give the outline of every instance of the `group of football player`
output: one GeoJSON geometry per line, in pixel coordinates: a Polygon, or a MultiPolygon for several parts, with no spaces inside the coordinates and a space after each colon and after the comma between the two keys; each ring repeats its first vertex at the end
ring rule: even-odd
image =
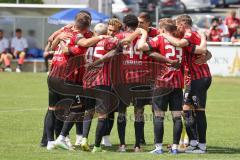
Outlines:
{"type": "Polygon", "coordinates": [[[54,51],[53,57],[48,78],[49,106],[44,121],[44,129],[41,144],[49,150],[56,148],[71,150],[79,147],[84,151],[91,151],[88,136],[93,118],[97,118],[94,146],[92,152],[103,152],[101,145],[112,147],[109,137],[114,124],[114,114],[118,111],[117,122],[117,129],[120,142],[118,152],[126,152],[126,146],[125,137],[128,106],[134,106],[134,120],[135,138],[134,153],[143,151],[141,145],[146,143],[144,133],[144,105],[152,106],[154,139],[155,148],[149,153],[158,154],[163,154],[164,123],[165,113],[169,108],[171,112],[173,124],[173,142],[169,149],[170,153],[175,154],[180,153],[179,144],[184,125],[189,140],[184,150],[187,153],[206,153],[206,139],[207,123],[205,111],[207,95],[207,91],[211,83],[211,75],[207,62],[211,57],[211,53],[207,50],[206,36],[192,28],[192,18],[187,15],[179,15],[176,19],[166,18],[160,19],[158,29],[152,27],[150,15],[144,12],[137,15],[126,15],[122,22],[115,18],[109,19],[108,23],[99,23],[94,26],[94,31],[90,32],[91,24],[91,14],[83,10],[76,15],[75,23],[67,25],[54,33],[49,37],[46,51],[54,51]],[[69,137],[69,133],[75,123],[76,127],[76,144],[72,145],[69,137]]]}

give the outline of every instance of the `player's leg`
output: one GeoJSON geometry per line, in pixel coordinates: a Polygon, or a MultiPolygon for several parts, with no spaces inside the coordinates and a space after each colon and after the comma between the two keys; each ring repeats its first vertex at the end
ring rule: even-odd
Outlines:
{"type": "Polygon", "coordinates": [[[173,154],[177,154],[178,152],[178,147],[181,136],[182,130],[182,119],[181,115],[182,109],[183,93],[181,88],[176,88],[178,89],[175,89],[170,93],[169,104],[170,111],[172,112],[173,126],[173,143],[171,149],[171,153],[173,154]]]}
{"type": "MultiPolygon", "coordinates": [[[[135,106],[134,108],[135,122],[134,120],[135,136],[135,143],[134,150],[135,152],[139,152],[141,151],[140,148],[141,139],[142,137],[143,125],[142,125],[144,121],[144,106],[143,106],[139,104],[141,102],[136,102],[134,106],[135,106]]],[[[140,101],[143,99],[138,99],[135,101],[140,101]]]]}
{"type": "Polygon", "coordinates": [[[79,121],[75,123],[76,127],[76,139],[75,146],[80,146],[83,136],[83,120],[81,121],[79,121]]]}
{"type": "Polygon", "coordinates": [[[86,110],[84,114],[83,123],[82,140],[80,146],[83,151],[90,151],[90,147],[88,141],[88,137],[90,130],[91,125],[93,117],[95,113],[95,99],[90,98],[86,98],[85,101],[85,106],[86,110]]]}
{"type": "MultiPolygon", "coordinates": [[[[155,149],[150,152],[150,153],[155,154],[162,154],[163,152],[163,144],[164,126],[164,121],[165,113],[167,110],[168,102],[169,98],[169,94],[167,95],[159,95],[157,98],[156,96],[153,98],[153,102],[154,118],[154,137],[155,149]]],[[[155,95],[157,94],[153,94],[155,95]]]]}
{"type": "Polygon", "coordinates": [[[197,91],[195,95],[197,97],[193,100],[197,100],[193,103],[196,105],[196,118],[197,130],[199,139],[198,148],[200,148],[193,153],[205,153],[206,151],[206,140],[207,122],[205,110],[206,106],[207,95],[207,91],[211,84],[211,78],[204,78],[200,80],[199,79],[198,86],[199,84],[199,88],[197,91]]]}
{"type": "Polygon", "coordinates": [[[21,51],[18,56],[19,56],[18,63],[16,70],[17,73],[18,71],[18,73],[22,71],[22,66],[24,62],[26,53],[23,51],[21,51]]]}
{"type": "Polygon", "coordinates": [[[187,152],[187,150],[191,150],[195,148],[196,148],[197,144],[197,134],[196,127],[195,114],[193,106],[192,95],[193,90],[192,92],[193,87],[191,82],[191,85],[186,87],[184,94],[183,110],[184,124],[185,125],[187,134],[189,138],[189,145],[186,149],[187,152]]]}
{"type": "MultiPolygon", "coordinates": [[[[186,127],[184,123],[183,124],[183,127],[180,140],[178,150],[182,152],[185,151],[186,147],[189,145],[189,141],[188,136],[186,131],[186,127]]],[[[183,123],[184,121],[184,119],[182,114],[182,121],[183,123]]],[[[183,114],[183,112],[181,113],[183,114]]]]}
{"type": "Polygon", "coordinates": [[[59,95],[56,93],[50,90],[49,91],[49,104],[48,111],[46,117],[46,130],[47,138],[48,142],[47,147],[48,150],[51,150],[55,148],[54,135],[55,123],[56,119],[55,112],[56,106],[55,106],[59,100],[59,95]]]}
{"type": "Polygon", "coordinates": [[[81,97],[77,98],[78,99],[80,99],[82,104],[82,107],[78,109],[80,110],[76,111],[81,114],[79,115],[81,116],[77,116],[81,118],[77,120],[75,124],[76,126],[76,139],[75,146],[80,146],[83,136],[83,122],[85,110],[85,98],[79,98],[81,97]]]}
{"type": "Polygon", "coordinates": [[[144,114],[144,106],[149,104],[151,103],[151,99],[138,99],[140,100],[136,100],[136,104],[133,106],[136,106],[135,109],[136,107],[141,109],[141,112],[138,113],[142,113],[141,118],[142,116],[142,121],[140,121],[139,120],[138,125],[141,129],[140,131],[139,129],[140,139],[140,144],[145,145],[146,145],[146,143],[144,133],[144,127],[145,123],[144,114]]]}
{"type": "Polygon", "coordinates": [[[112,145],[109,138],[110,136],[110,134],[114,124],[114,113],[116,112],[112,111],[114,112],[109,113],[107,117],[107,127],[105,135],[104,136],[103,135],[102,144],[107,147],[113,146],[112,145]]]}
{"type": "Polygon", "coordinates": [[[118,151],[121,152],[126,152],[125,134],[126,126],[126,113],[127,105],[123,103],[120,99],[120,102],[118,108],[117,126],[118,134],[120,142],[120,145],[118,151]]]}
{"type": "Polygon", "coordinates": [[[41,147],[46,147],[47,145],[48,140],[47,139],[46,126],[46,119],[48,111],[47,112],[44,119],[43,133],[40,144],[41,147]]]}
{"type": "MultiPolygon", "coordinates": [[[[104,94],[99,95],[102,101],[102,102],[99,103],[99,101],[96,102],[96,111],[98,115],[98,119],[95,136],[95,143],[94,147],[92,151],[93,153],[98,152],[102,152],[101,146],[102,137],[105,135],[107,127],[107,117],[108,113],[112,111],[110,105],[111,105],[111,101],[109,95],[102,93],[104,94]]],[[[106,86],[100,85],[102,86],[96,86],[95,88],[99,90],[107,92],[111,92],[111,88],[110,86],[106,86]]]]}
{"type": "Polygon", "coordinates": [[[83,105],[81,98],[78,96],[69,96],[65,98],[69,98],[73,100],[75,102],[69,107],[71,108],[66,108],[70,110],[70,112],[63,124],[63,126],[61,130],[61,132],[56,141],[56,146],[63,149],[69,150],[73,150],[73,147],[70,140],[69,135],[70,132],[75,122],[79,120],[77,119],[81,119],[81,109],[83,105]]]}
{"type": "Polygon", "coordinates": [[[11,65],[11,59],[13,58],[12,54],[8,53],[6,53],[3,58],[5,66],[5,70],[4,71],[8,72],[12,72],[11,65]]]}

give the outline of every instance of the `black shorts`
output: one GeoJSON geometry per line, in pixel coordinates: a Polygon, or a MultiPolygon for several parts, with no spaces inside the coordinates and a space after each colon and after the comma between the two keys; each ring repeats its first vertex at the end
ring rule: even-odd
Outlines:
{"type": "Polygon", "coordinates": [[[192,80],[190,86],[187,86],[184,93],[184,104],[189,105],[193,105],[196,109],[199,108],[205,108],[206,106],[207,95],[207,91],[211,84],[212,78],[210,77],[206,77],[208,78],[204,78],[196,80],[192,80]]]}
{"type": "MultiPolygon", "coordinates": [[[[85,106],[84,101],[85,103],[85,97],[78,95],[67,93],[69,89],[70,90],[71,90],[70,86],[74,86],[76,84],[66,83],[64,80],[56,78],[48,77],[49,99],[49,105],[50,107],[54,107],[61,102],[63,102],[65,100],[67,100],[69,103],[71,100],[71,106],[80,106],[80,104],[83,108],[85,106]],[[55,87],[58,86],[60,89],[61,87],[60,91],[55,90],[54,87],[55,87]],[[52,84],[56,85],[56,86],[52,86],[52,84]]],[[[63,104],[65,103],[61,103],[63,104]]]]}
{"type": "Polygon", "coordinates": [[[172,111],[182,111],[183,92],[181,88],[176,88],[178,89],[174,89],[169,93],[168,94],[159,96],[155,95],[155,97],[153,99],[153,109],[156,110],[167,111],[169,104],[169,110],[172,111]]]}
{"type": "Polygon", "coordinates": [[[112,112],[117,109],[118,104],[118,100],[114,93],[113,92],[111,86],[110,86],[98,85],[100,86],[96,86],[92,89],[88,89],[86,90],[86,94],[88,98],[86,98],[86,103],[85,103],[88,110],[95,109],[95,110],[97,113],[101,113],[106,114],[112,112]]]}
{"type": "MultiPolygon", "coordinates": [[[[146,105],[151,105],[152,103],[152,97],[148,98],[150,97],[144,97],[140,98],[135,98],[135,100],[133,100],[133,105],[138,108],[141,108],[145,106],[146,105]]],[[[142,91],[149,91],[151,90],[151,86],[149,85],[145,85],[147,86],[137,87],[136,90],[141,92],[142,91]]]]}

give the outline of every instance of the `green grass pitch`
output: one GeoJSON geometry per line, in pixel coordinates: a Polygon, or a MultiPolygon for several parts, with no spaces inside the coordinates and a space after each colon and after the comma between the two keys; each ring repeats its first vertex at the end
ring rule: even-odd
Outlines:
{"type": "MultiPolygon", "coordinates": [[[[165,153],[162,155],[152,155],[148,153],[153,147],[153,127],[150,115],[147,120],[145,126],[145,136],[148,145],[143,147],[144,153],[132,153],[134,141],[133,116],[132,107],[128,112],[128,116],[126,136],[126,140],[128,149],[128,153],[116,153],[118,141],[119,142],[115,123],[111,136],[114,147],[109,149],[106,153],[93,154],[80,151],[64,151],[59,149],[49,152],[44,148],[39,148],[39,143],[42,132],[43,119],[47,109],[48,101],[47,86],[46,82],[47,74],[37,74],[23,73],[19,74],[11,73],[0,73],[0,160],[46,160],[44,159],[70,160],[93,159],[91,160],[104,159],[119,159],[123,160],[132,159],[139,160],[162,159],[181,159],[186,160],[213,159],[217,160],[240,159],[240,78],[224,78],[214,77],[213,82],[208,95],[207,109],[208,129],[207,133],[208,147],[208,153],[203,155],[181,154],[176,156],[165,153]]],[[[172,122],[169,112],[165,124],[164,144],[168,144],[172,142],[172,122]]],[[[96,119],[91,127],[90,142],[94,142],[95,125],[96,119]]],[[[73,143],[75,140],[75,127],[70,134],[73,143]]],[[[150,106],[146,108],[146,115],[151,114],[150,106]]]]}

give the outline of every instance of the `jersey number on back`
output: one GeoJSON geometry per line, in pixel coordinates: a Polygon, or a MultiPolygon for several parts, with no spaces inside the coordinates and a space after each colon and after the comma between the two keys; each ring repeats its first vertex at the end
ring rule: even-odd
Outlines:
{"type": "Polygon", "coordinates": [[[143,56],[143,52],[138,50],[137,49],[139,41],[140,40],[138,40],[135,45],[132,43],[131,43],[129,47],[123,49],[123,54],[129,54],[130,58],[133,58],[135,53],[136,56],[137,55],[139,55],[139,59],[141,60],[143,56]]]}
{"type": "MultiPolygon", "coordinates": [[[[98,51],[100,51],[104,50],[104,47],[89,47],[87,51],[86,52],[86,56],[85,57],[86,63],[93,63],[94,58],[98,58],[98,59],[104,56],[102,54],[98,54],[98,51]]],[[[103,66],[103,64],[101,64],[97,67],[99,67],[103,66]]]]}
{"type": "Polygon", "coordinates": [[[169,49],[171,50],[171,52],[166,54],[166,58],[168,58],[168,59],[172,57],[176,57],[179,61],[181,64],[182,60],[182,55],[183,57],[182,53],[183,54],[182,48],[178,47],[175,47],[171,45],[166,45],[165,48],[166,50],[169,49]]]}

